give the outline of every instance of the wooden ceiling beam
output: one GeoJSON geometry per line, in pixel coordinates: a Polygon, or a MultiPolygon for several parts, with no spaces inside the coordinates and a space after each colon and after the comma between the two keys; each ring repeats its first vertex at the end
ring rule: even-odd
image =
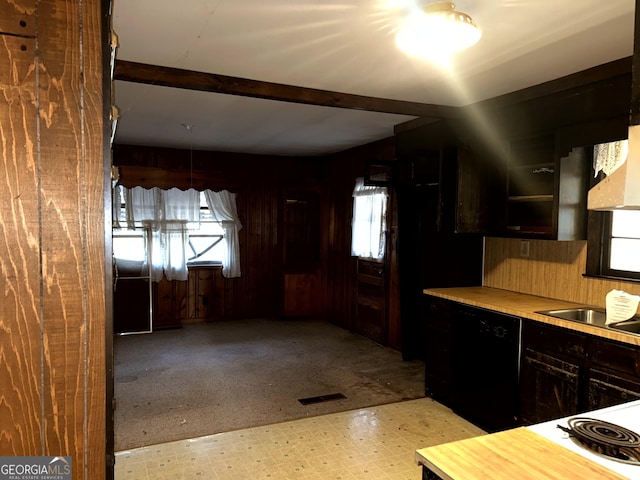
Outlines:
{"type": "Polygon", "coordinates": [[[429,104],[365,96],[329,91],[294,86],[227,76],[120,60],[116,60],[114,74],[115,80],[216,93],[243,96],[312,105],[423,117],[442,118],[454,118],[459,116],[460,109],[456,107],[429,104]]]}

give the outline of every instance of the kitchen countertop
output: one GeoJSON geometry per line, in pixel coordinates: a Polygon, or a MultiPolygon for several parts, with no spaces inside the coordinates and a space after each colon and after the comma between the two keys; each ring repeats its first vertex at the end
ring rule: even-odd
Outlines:
{"type": "Polygon", "coordinates": [[[565,320],[536,313],[536,311],[585,306],[583,304],[525,294],[487,287],[454,287],[450,288],[441,288],[425,289],[422,293],[478,307],[492,310],[544,323],[558,326],[633,345],[640,346],[640,336],[593,325],[565,320]]]}
{"type": "Polygon", "coordinates": [[[595,478],[605,480],[640,479],[640,466],[612,460],[586,450],[556,426],[560,424],[566,427],[568,419],[577,416],[603,420],[628,428],[635,432],[640,432],[640,400],[534,425],[417,450],[415,456],[416,463],[426,467],[444,480],[540,480],[545,479],[582,480],[595,478]]]}
{"type": "Polygon", "coordinates": [[[540,480],[544,479],[581,480],[591,479],[608,480],[626,480],[627,478],[562,447],[525,427],[519,428],[422,449],[416,451],[416,463],[427,468],[444,480],[540,480]]]}

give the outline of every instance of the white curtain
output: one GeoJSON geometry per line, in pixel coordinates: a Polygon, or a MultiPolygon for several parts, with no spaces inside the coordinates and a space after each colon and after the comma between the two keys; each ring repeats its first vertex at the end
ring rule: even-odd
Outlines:
{"type": "Polygon", "coordinates": [[[149,228],[151,232],[151,275],[152,281],[160,281],[163,275],[169,280],[188,280],[188,275],[186,260],[187,244],[188,240],[187,223],[199,223],[199,192],[192,189],[182,191],[176,188],[168,190],[162,190],[158,188],[146,189],[139,187],[134,187],[126,190],[126,205],[127,223],[129,228],[133,228],[137,222],[149,228]]]}
{"type": "Polygon", "coordinates": [[[356,183],[353,193],[354,201],[352,223],[352,255],[365,258],[380,259],[384,257],[385,243],[387,192],[385,187],[364,185],[364,179],[360,177],[356,179],[356,183]]]}
{"type": "Polygon", "coordinates": [[[149,225],[151,232],[151,279],[156,282],[160,281],[164,275],[169,281],[174,280],[186,281],[188,278],[188,271],[186,261],[186,251],[188,240],[188,234],[185,222],[164,222],[154,224],[150,222],[143,222],[144,225],[149,225]]]}
{"type": "Polygon", "coordinates": [[[593,165],[596,177],[601,170],[607,175],[611,174],[625,162],[628,156],[628,140],[623,140],[594,145],[594,165],[593,165]]]}
{"type": "Polygon", "coordinates": [[[236,195],[225,190],[219,192],[215,192],[210,190],[205,190],[204,193],[208,207],[216,221],[220,222],[223,229],[227,247],[226,253],[226,257],[223,261],[223,266],[222,273],[224,277],[228,278],[241,277],[239,249],[238,232],[242,227],[237,213],[236,200],[236,195]]]}
{"type": "Polygon", "coordinates": [[[122,201],[121,191],[121,187],[115,184],[112,189],[112,214],[113,228],[117,229],[121,228],[120,220],[120,216],[122,201]]]}

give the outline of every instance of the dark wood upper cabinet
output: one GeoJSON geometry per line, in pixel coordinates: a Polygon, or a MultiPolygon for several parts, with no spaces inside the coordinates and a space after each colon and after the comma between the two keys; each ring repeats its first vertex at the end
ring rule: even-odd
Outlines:
{"type": "Polygon", "coordinates": [[[545,134],[515,139],[510,142],[510,148],[507,178],[506,227],[505,235],[518,237],[563,240],[581,240],[586,238],[588,174],[592,159],[592,147],[575,147],[563,157],[559,158],[555,132],[545,134]]]}
{"type": "Polygon", "coordinates": [[[401,188],[411,188],[423,191],[431,199],[429,208],[433,209],[432,222],[424,227],[440,233],[471,233],[486,234],[498,230],[501,223],[500,206],[504,193],[502,167],[500,160],[492,157],[479,140],[458,134],[462,127],[442,121],[399,133],[397,137],[397,154],[400,161],[401,172],[399,178],[401,188]]]}
{"type": "Polygon", "coordinates": [[[492,153],[482,146],[481,142],[470,139],[465,139],[458,142],[457,153],[455,231],[459,233],[475,233],[489,235],[502,230],[504,226],[504,217],[498,213],[504,211],[505,197],[505,168],[500,154],[492,153]]]}
{"type": "Polygon", "coordinates": [[[406,359],[424,357],[424,320],[419,314],[423,288],[481,285],[482,281],[482,269],[483,247],[482,236],[470,232],[479,229],[478,225],[471,222],[465,223],[465,233],[459,233],[460,218],[468,219],[478,215],[475,211],[462,213],[463,209],[475,210],[480,204],[480,194],[473,189],[479,185],[484,185],[482,178],[472,173],[464,174],[460,170],[471,165],[477,168],[479,164],[470,155],[471,150],[461,144],[450,125],[444,122],[438,122],[429,125],[399,133],[396,137],[397,143],[398,176],[396,184],[398,216],[398,256],[403,344],[403,354],[406,359]],[[464,192],[465,200],[459,201],[459,192],[464,192]],[[459,186],[468,181],[470,186],[459,186]]]}

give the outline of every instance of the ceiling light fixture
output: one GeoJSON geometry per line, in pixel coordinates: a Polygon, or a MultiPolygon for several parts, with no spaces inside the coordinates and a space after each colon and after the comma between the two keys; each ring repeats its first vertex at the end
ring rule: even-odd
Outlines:
{"type": "Polygon", "coordinates": [[[452,54],[470,47],[479,41],[482,33],[474,21],[468,14],[456,11],[454,2],[439,2],[428,3],[421,11],[418,7],[409,14],[396,38],[396,44],[401,50],[410,55],[427,59],[438,60],[448,59],[452,54]]]}

